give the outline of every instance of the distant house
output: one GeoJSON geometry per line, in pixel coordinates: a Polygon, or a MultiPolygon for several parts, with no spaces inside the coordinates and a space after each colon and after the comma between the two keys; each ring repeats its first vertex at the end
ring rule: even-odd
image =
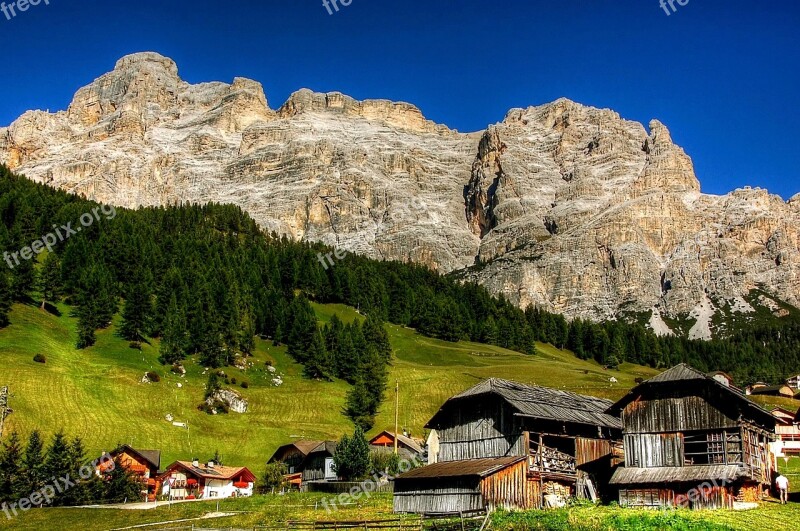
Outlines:
{"type": "Polygon", "coordinates": [[[218,465],[212,462],[203,465],[196,460],[191,462],[177,461],[169,466],[159,479],[163,486],[163,494],[174,500],[201,499],[216,499],[236,497],[248,497],[253,495],[256,478],[252,472],[244,467],[234,467],[218,465]]]}
{"type": "Polygon", "coordinates": [[[338,477],[334,469],[333,458],[337,443],[335,441],[299,440],[292,443],[284,445],[277,449],[268,462],[270,463],[279,462],[285,463],[295,485],[301,488],[305,483],[313,482],[336,481],[338,477]],[[300,473],[299,479],[295,476],[300,473]]]}
{"type": "Polygon", "coordinates": [[[394,511],[404,513],[445,513],[502,507],[517,509],[539,508],[546,504],[559,504],[572,497],[595,498],[610,477],[615,455],[622,455],[615,443],[621,441],[621,423],[619,418],[605,413],[613,402],[559,390],[537,387],[499,379],[489,379],[448,400],[425,427],[437,432],[439,449],[436,463],[401,475],[395,480],[394,511]]]}
{"type": "Polygon", "coordinates": [[[734,378],[727,373],[720,371],[716,371],[714,372],[708,373],[708,376],[716,380],[727,387],[734,387],[734,378]]]}
{"type": "Polygon", "coordinates": [[[796,390],[800,390],[800,375],[796,375],[791,377],[786,380],[786,385],[796,390]]]}
{"type": "Polygon", "coordinates": [[[651,507],[732,508],[737,501],[754,502],[760,500],[763,490],[771,485],[774,459],[768,444],[774,439],[776,420],[774,416],[738,392],[685,364],[681,364],[638,385],[606,412],[612,415],[620,415],[623,423],[625,466],[616,470],[610,482],[618,490],[620,504],[624,506],[651,507]]]}
{"type": "MultiPolygon", "coordinates": [[[[136,477],[143,483],[143,494],[148,501],[155,501],[160,485],[158,478],[161,462],[161,454],[160,450],[138,450],[128,445],[124,445],[107,454],[112,458],[117,466],[121,466],[127,470],[136,477]]],[[[100,470],[100,472],[106,472],[106,470],[100,470]]]]}
{"type": "Polygon", "coordinates": [[[411,459],[424,455],[423,443],[405,435],[396,435],[389,431],[384,431],[371,439],[369,443],[372,447],[385,448],[394,448],[395,437],[397,439],[398,449],[398,453],[406,459],[411,459]]]}
{"type": "Polygon", "coordinates": [[[800,455],[800,426],[798,426],[796,418],[797,414],[781,408],[774,408],[771,412],[777,420],[775,431],[776,437],[776,441],[772,443],[773,451],[777,457],[794,456],[800,455]]]}
{"type": "Polygon", "coordinates": [[[794,390],[789,386],[785,384],[770,386],[757,384],[749,387],[746,394],[751,395],[774,396],[789,398],[794,398],[794,390]]]}

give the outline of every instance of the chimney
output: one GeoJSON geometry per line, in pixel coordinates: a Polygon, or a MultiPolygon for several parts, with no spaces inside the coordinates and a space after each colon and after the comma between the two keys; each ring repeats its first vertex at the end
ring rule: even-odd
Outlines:
{"type": "Polygon", "coordinates": [[[200,465],[199,460],[198,458],[193,458],[192,462],[192,466],[196,468],[199,468],[200,465]]]}

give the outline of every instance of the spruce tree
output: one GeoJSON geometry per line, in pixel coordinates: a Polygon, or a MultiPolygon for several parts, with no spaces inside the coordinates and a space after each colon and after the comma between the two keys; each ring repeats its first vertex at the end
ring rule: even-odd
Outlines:
{"type": "Polygon", "coordinates": [[[22,472],[21,476],[19,496],[27,496],[42,489],[49,478],[46,474],[46,470],[44,462],[44,449],[42,440],[38,431],[33,431],[30,435],[28,441],[21,463],[22,472]]]}
{"type": "MultiPolygon", "coordinates": [[[[51,445],[47,450],[43,470],[44,477],[53,482],[52,478],[58,478],[63,477],[71,472],[73,467],[73,456],[69,441],[63,432],[58,432],[53,438],[51,445]]],[[[52,504],[54,506],[60,506],[65,504],[61,494],[56,497],[52,504]]]]}
{"type": "Polygon", "coordinates": [[[334,370],[332,358],[326,348],[322,333],[318,330],[315,334],[306,356],[305,368],[304,372],[307,377],[314,379],[332,380],[334,370]]]}
{"type": "Polygon", "coordinates": [[[22,471],[21,467],[22,455],[22,450],[19,435],[14,431],[4,443],[0,452],[0,502],[11,502],[25,495],[21,493],[22,471]]]}
{"type": "Polygon", "coordinates": [[[54,304],[59,302],[62,290],[61,273],[61,265],[58,256],[54,253],[50,253],[45,260],[40,272],[38,282],[38,288],[42,298],[41,309],[44,310],[48,301],[54,304]]]}
{"type": "Polygon", "coordinates": [[[0,328],[4,328],[10,324],[9,315],[12,303],[12,296],[11,287],[9,283],[9,277],[5,270],[6,269],[0,269],[0,328]]]}
{"type": "Polygon", "coordinates": [[[382,320],[378,317],[376,313],[371,312],[367,317],[362,328],[363,335],[367,345],[373,347],[385,363],[390,363],[392,359],[392,348],[390,342],[388,333],[385,328],[382,320]]]}
{"type": "Polygon", "coordinates": [[[151,296],[146,285],[142,282],[138,282],[129,288],[124,304],[119,332],[122,337],[129,341],[141,341],[144,337],[149,329],[149,319],[152,312],[151,296]]]}
{"type": "Polygon", "coordinates": [[[186,319],[183,309],[178,306],[178,302],[174,294],[170,298],[169,306],[164,322],[164,327],[159,348],[159,361],[164,364],[172,364],[181,361],[186,355],[187,344],[186,337],[186,319]]]}

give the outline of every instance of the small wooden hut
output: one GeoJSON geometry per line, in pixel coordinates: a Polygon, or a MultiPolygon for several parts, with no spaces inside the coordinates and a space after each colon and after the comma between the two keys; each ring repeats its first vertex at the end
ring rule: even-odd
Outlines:
{"type": "Polygon", "coordinates": [[[474,512],[499,508],[514,509],[528,509],[538,506],[539,484],[527,477],[527,458],[519,457],[491,458],[462,461],[443,462],[413,470],[396,479],[394,487],[394,511],[400,513],[447,514],[474,512]]]}
{"type": "Polygon", "coordinates": [[[773,440],[776,420],[772,414],[749,400],[740,392],[682,363],[637,386],[607,411],[612,415],[621,415],[623,426],[625,466],[616,470],[610,484],[618,489],[620,505],[650,507],[681,506],[695,508],[732,508],[736,502],[757,502],[772,480],[773,459],[769,442],[773,440]]]}

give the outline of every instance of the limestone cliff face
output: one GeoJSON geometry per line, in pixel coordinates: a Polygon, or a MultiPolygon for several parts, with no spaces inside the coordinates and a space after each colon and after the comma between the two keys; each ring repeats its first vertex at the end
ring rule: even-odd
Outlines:
{"type": "Polygon", "coordinates": [[[53,114],[30,110],[0,133],[0,161],[35,180],[120,206],[161,205],[184,201],[236,203],[246,209],[264,228],[299,239],[318,240],[376,258],[415,261],[476,281],[524,306],[533,304],[572,316],[606,319],[625,313],[651,313],[663,333],[661,317],[691,317],[693,337],[708,337],[714,312],[750,312],[755,288],[791,304],[800,305],[800,194],[787,202],[758,189],[739,190],[722,197],[702,194],[689,157],[674,143],[666,126],[654,120],[647,129],[608,110],[593,109],[564,99],[543,106],[511,110],[503,121],[482,132],[462,134],[430,121],[415,106],[381,100],[358,101],[339,93],[321,94],[301,89],[276,111],[270,108],[260,83],[246,79],[191,85],[181,80],[175,62],[152,52],[123,57],[113,70],[78,91],[67,110],[53,114]]]}

